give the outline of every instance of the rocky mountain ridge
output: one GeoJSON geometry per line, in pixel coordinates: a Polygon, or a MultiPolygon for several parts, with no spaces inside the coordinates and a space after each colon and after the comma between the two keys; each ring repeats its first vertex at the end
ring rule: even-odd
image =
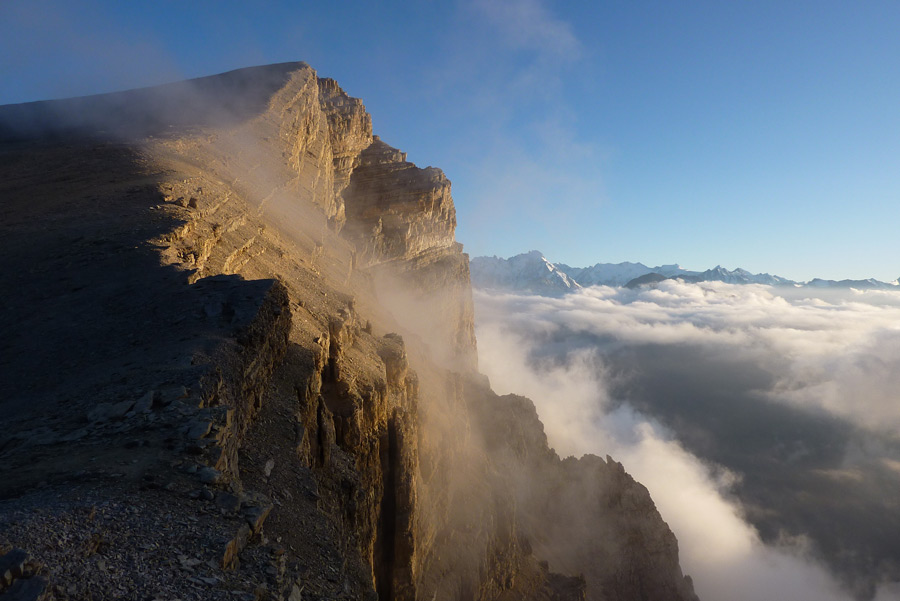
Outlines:
{"type": "Polygon", "coordinates": [[[10,294],[0,314],[0,332],[8,343],[0,355],[0,402],[6,417],[0,444],[0,599],[266,599],[691,600],[696,598],[678,563],[677,543],[646,491],[612,458],[560,459],[550,447],[530,400],[494,394],[478,371],[468,259],[454,238],[455,216],[449,181],[439,169],[421,169],[372,134],[371,119],[362,103],[303,63],[285,63],[131,92],[0,108],[0,193],[6,218],[0,226],[0,283],[10,294]]]}
{"type": "Polygon", "coordinates": [[[716,281],[734,284],[761,284],[775,286],[845,289],[849,288],[889,290],[898,289],[898,282],[882,282],[874,279],[856,280],[828,280],[816,278],[806,282],[799,282],[768,273],[754,274],[741,268],[729,270],[720,265],[704,271],[691,271],[674,264],[649,267],[641,263],[598,263],[589,267],[571,267],[562,263],[553,263],[546,259],[540,251],[535,250],[505,259],[497,257],[475,257],[471,259],[472,285],[481,288],[552,296],[590,286],[634,287],[653,284],[666,279],[676,279],[691,283],[716,281]]]}

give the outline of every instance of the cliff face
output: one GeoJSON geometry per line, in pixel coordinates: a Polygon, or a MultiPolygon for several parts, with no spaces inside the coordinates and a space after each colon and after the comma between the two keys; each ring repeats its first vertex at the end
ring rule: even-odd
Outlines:
{"type": "Polygon", "coordinates": [[[533,406],[526,398],[496,396],[478,373],[467,256],[454,238],[455,216],[449,181],[438,168],[420,169],[375,136],[363,104],[300,62],[114,95],[0,108],[0,185],[6,216],[0,238],[0,286],[17,291],[3,313],[2,403],[8,426],[0,435],[0,560],[12,565],[0,589],[32,598],[337,599],[694,599],[690,581],[680,574],[675,540],[644,489],[610,458],[559,459],[549,446],[533,406]]]}
{"type": "Polygon", "coordinates": [[[348,236],[355,244],[367,264],[396,260],[408,260],[426,252],[452,248],[456,246],[454,234],[456,223],[455,210],[450,193],[450,182],[441,170],[432,167],[421,169],[406,161],[406,154],[385,144],[376,136],[374,142],[359,155],[359,164],[354,171],[347,194],[350,200],[348,236]]]}

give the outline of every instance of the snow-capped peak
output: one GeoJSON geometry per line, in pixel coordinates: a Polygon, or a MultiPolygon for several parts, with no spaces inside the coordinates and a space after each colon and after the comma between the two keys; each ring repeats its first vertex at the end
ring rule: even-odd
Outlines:
{"type": "Polygon", "coordinates": [[[571,267],[563,263],[555,264],[546,259],[540,251],[533,250],[507,259],[495,257],[476,257],[471,260],[472,283],[476,287],[550,295],[557,295],[588,286],[601,285],[621,287],[631,284],[638,286],[652,284],[664,279],[677,278],[688,282],[719,281],[732,284],[758,284],[786,286],[807,286],[817,288],[890,289],[900,286],[900,280],[886,283],[872,279],[839,281],[816,279],[801,284],[779,276],[766,273],[754,274],[740,267],[730,270],[720,265],[702,272],[686,270],[676,263],[650,267],[640,263],[627,262],[617,263],[597,263],[589,267],[571,267]]]}
{"type": "Polygon", "coordinates": [[[476,257],[470,260],[470,267],[472,282],[475,287],[480,288],[523,292],[546,295],[559,295],[582,287],[544,257],[540,251],[533,250],[507,259],[495,257],[476,257]]]}

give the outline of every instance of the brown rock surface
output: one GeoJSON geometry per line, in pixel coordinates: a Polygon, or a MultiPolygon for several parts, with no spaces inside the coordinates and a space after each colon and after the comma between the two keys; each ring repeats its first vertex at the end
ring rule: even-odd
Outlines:
{"type": "Polygon", "coordinates": [[[386,144],[376,136],[373,143],[360,154],[358,166],[354,169],[346,195],[348,218],[347,237],[355,243],[365,264],[412,258],[426,251],[452,248],[456,244],[454,235],[456,223],[455,209],[450,194],[450,182],[440,169],[430,167],[422,169],[406,161],[406,154],[386,144]]]}
{"type": "Polygon", "coordinates": [[[51,598],[314,599],[691,599],[690,583],[681,577],[675,540],[644,490],[617,464],[593,458],[562,461],[549,449],[533,407],[525,398],[495,396],[478,373],[467,257],[454,239],[455,215],[449,181],[438,168],[420,169],[374,136],[364,105],[302,63],[288,63],[147,89],[82,99],[0,107],[0,284],[7,292],[0,316],[0,411],[0,553],[21,547],[32,562],[14,586],[38,586],[51,598]],[[566,545],[574,531],[593,534],[566,545]]]}

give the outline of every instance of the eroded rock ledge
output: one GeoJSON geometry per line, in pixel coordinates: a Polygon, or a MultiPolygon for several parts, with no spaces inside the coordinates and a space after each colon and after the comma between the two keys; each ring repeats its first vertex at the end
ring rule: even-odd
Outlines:
{"type": "Polygon", "coordinates": [[[550,449],[532,402],[517,396],[498,397],[478,372],[468,260],[454,237],[455,215],[449,180],[438,168],[421,169],[374,135],[365,106],[303,63],[286,63],[144,90],[73,100],[0,108],[0,193],[6,218],[0,226],[0,286],[20,292],[7,304],[0,325],[11,350],[3,350],[0,407],[9,418],[0,438],[0,565],[12,565],[0,578],[0,595],[50,599],[118,598],[263,599],[693,600],[691,581],[680,573],[676,541],[644,489],[610,458],[561,459],[550,449]]]}
{"type": "Polygon", "coordinates": [[[346,195],[349,200],[347,236],[359,250],[364,264],[410,259],[426,251],[455,247],[456,214],[450,193],[451,184],[442,171],[433,167],[422,169],[406,161],[406,154],[391,147],[375,136],[373,143],[360,153],[358,166],[354,169],[346,195]]]}

